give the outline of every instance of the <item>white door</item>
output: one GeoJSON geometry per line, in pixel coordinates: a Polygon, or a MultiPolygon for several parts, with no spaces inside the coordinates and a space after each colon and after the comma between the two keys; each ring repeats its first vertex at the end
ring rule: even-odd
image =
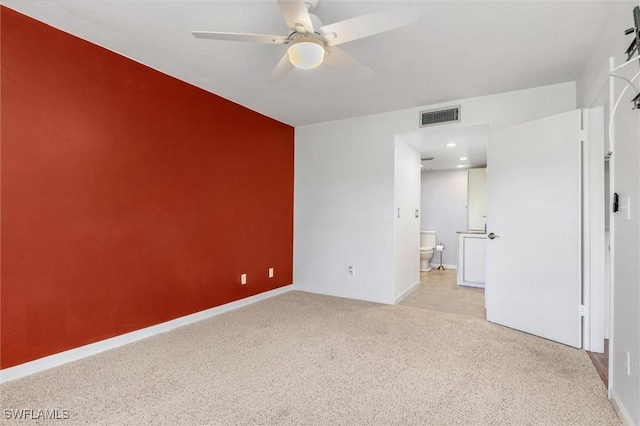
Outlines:
{"type": "Polygon", "coordinates": [[[485,292],[487,320],[574,347],[581,347],[581,320],[579,312],[581,301],[581,144],[580,140],[581,110],[576,110],[525,123],[491,131],[488,145],[487,266],[485,292]]]}

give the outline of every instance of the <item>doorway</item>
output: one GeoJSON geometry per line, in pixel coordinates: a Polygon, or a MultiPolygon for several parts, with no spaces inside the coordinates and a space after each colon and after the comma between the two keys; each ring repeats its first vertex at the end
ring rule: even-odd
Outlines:
{"type": "MultiPolygon", "coordinates": [[[[603,295],[604,301],[603,305],[604,327],[603,333],[604,341],[603,349],[601,350],[587,352],[606,387],[609,388],[609,353],[611,314],[611,281],[612,264],[611,239],[611,225],[610,227],[611,215],[612,171],[613,167],[611,145],[609,141],[607,132],[603,132],[603,141],[604,149],[600,149],[598,145],[595,150],[604,152],[604,160],[602,169],[603,177],[602,175],[604,197],[602,208],[604,226],[604,246],[602,251],[602,255],[604,260],[604,288],[603,295]]],[[[608,110],[608,103],[604,108],[593,110],[598,112],[597,118],[605,122],[604,110],[608,110]]]]}
{"type": "Polygon", "coordinates": [[[474,184],[473,172],[480,171],[486,176],[487,148],[489,129],[487,124],[466,126],[437,126],[406,134],[396,135],[397,139],[410,146],[420,155],[419,231],[421,236],[420,251],[420,284],[400,303],[417,307],[461,314],[485,319],[484,304],[484,240],[480,242],[480,249],[469,255],[481,267],[477,269],[472,282],[464,280],[465,275],[459,265],[465,265],[459,260],[465,255],[460,253],[460,238],[472,228],[473,236],[483,238],[486,215],[481,206],[486,205],[486,186],[474,184]]]}

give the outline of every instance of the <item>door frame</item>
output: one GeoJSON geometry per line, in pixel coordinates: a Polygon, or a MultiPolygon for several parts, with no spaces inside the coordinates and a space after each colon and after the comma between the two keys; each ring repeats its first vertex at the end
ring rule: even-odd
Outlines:
{"type": "Polygon", "coordinates": [[[582,241],[583,269],[582,303],[587,309],[583,318],[582,341],[583,349],[600,353],[604,352],[605,300],[605,275],[604,260],[605,248],[604,209],[602,205],[606,205],[604,194],[604,107],[583,109],[582,117],[583,131],[582,135],[583,169],[582,185],[583,197],[582,213],[583,217],[583,237],[582,241]]]}

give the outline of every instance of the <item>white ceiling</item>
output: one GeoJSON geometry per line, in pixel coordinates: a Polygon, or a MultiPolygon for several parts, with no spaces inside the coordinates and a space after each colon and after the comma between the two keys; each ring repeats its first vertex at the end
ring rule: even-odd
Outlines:
{"type": "MultiPolygon", "coordinates": [[[[260,33],[289,35],[275,0],[248,1],[192,0],[47,0],[1,0],[2,4],[61,29],[281,121],[295,126],[412,107],[575,80],[608,17],[611,1],[530,1],[417,1],[419,21],[408,27],[345,44],[340,46],[377,72],[372,78],[361,80],[325,66],[309,71],[295,70],[281,82],[269,83],[266,78],[287,49],[283,46],[195,39],[190,32],[195,30],[260,33]]],[[[410,3],[406,1],[349,1],[321,0],[316,13],[325,24],[410,3]]]]}
{"type": "Polygon", "coordinates": [[[433,160],[422,161],[422,172],[480,167],[487,166],[487,148],[489,133],[489,127],[486,123],[481,125],[446,127],[434,127],[415,132],[396,135],[399,139],[408,144],[421,153],[421,159],[433,157],[433,160]],[[460,160],[463,156],[467,160],[460,160]]]}

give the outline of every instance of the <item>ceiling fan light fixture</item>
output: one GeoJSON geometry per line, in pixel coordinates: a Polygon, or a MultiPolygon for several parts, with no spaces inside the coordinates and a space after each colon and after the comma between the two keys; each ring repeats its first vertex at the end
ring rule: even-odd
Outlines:
{"type": "Polygon", "coordinates": [[[325,48],[323,43],[315,37],[305,36],[294,39],[290,44],[288,50],[289,61],[297,68],[302,69],[312,69],[321,65],[324,60],[325,52],[325,48]]]}

